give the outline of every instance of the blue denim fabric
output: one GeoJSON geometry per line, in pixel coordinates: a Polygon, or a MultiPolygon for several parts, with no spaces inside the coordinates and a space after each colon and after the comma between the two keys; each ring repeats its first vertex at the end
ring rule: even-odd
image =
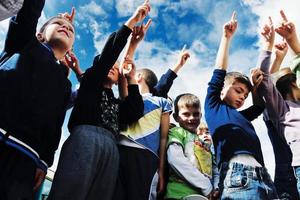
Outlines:
{"type": "Polygon", "coordinates": [[[278,199],[278,198],[274,184],[271,179],[265,167],[256,167],[248,166],[238,163],[222,163],[220,177],[220,189],[222,193],[220,198],[226,200],[232,199],[237,200],[257,200],[278,199]]]}
{"type": "Polygon", "coordinates": [[[300,166],[295,166],[297,167],[294,167],[295,176],[297,180],[297,189],[300,197],[300,166]]]}

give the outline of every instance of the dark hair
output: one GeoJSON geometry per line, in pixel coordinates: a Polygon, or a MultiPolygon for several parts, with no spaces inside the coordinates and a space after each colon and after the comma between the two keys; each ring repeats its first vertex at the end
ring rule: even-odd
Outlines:
{"type": "Polygon", "coordinates": [[[145,81],[150,91],[150,93],[153,93],[153,90],[156,85],[158,82],[158,80],[154,72],[149,69],[145,68],[137,70],[137,72],[142,74],[143,78],[145,81]]]}
{"type": "Polygon", "coordinates": [[[239,72],[228,72],[225,77],[224,85],[233,84],[234,82],[238,82],[244,84],[248,89],[250,93],[251,91],[253,86],[252,85],[248,77],[245,75],[239,72]]]}
{"type": "Polygon", "coordinates": [[[287,74],[279,78],[276,82],[276,86],[277,90],[278,90],[284,99],[286,99],[287,94],[288,94],[292,92],[292,89],[291,84],[295,82],[296,82],[296,75],[294,73],[291,73],[287,74]]]}
{"type": "Polygon", "coordinates": [[[60,15],[56,15],[58,16],[55,16],[47,20],[42,26],[39,30],[40,33],[43,33],[48,25],[55,19],[64,19],[70,22],[70,25],[71,23],[74,28],[74,26],[72,22],[71,22],[66,18],[60,15]]]}
{"type": "Polygon", "coordinates": [[[177,117],[178,116],[179,110],[179,106],[182,105],[186,106],[187,107],[195,107],[200,108],[200,101],[198,97],[197,96],[190,93],[183,93],[185,94],[178,95],[175,100],[174,103],[174,109],[175,109],[174,113],[177,117]]]}

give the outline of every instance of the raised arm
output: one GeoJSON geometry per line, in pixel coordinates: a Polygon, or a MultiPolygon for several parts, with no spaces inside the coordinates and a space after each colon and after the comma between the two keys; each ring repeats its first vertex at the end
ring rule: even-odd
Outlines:
{"type": "Polygon", "coordinates": [[[127,39],[131,33],[134,26],[145,18],[150,10],[150,6],[148,1],[146,0],[142,5],[137,8],[135,12],[118,32],[111,34],[104,47],[101,54],[95,57],[91,70],[94,71],[93,73],[87,72],[91,69],[86,70],[85,77],[89,75],[90,82],[93,83],[92,86],[98,88],[99,84],[101,85],[107,76],[108,72],[118,59],[119,55],[127,43],[127,39]]]}
{"type": "Polygon", "coordinates": [[[269,70],[270,73],[272,74],[277,72],[278,71],[279,71],[281,65],[283,60],[284,59],[286,55],[288,50],[288,46],[286,42],[282,42],[278,44],[277,44],[273,47],[275,47],[275,56],[276,56],[269,70]]]}
{"type": "Polygon", "coordinates": [[[223,27],[223,32],[219,48],[216,60],[216,68],[224,70],[227,70],[228,65],[229,49],[232,38],[237,28],[236,12],[233,12],[232,16],[230,21],[226,23],[223,27]]]}
{"type": "Polygon", "coordinates": [[[283,117],[287,111],[287,106],[284,100],[278,91],[275,87],[272,81],[269,71],[271,52],[274,42],[274,30],[271,18],[269,18],[269,23],[265,25],[261,34],[263,35],[265,46],[264,44],[264,49],[261,53],[257,64],[258,68],[263,72],[264,76],[264,77],[261,83],[258,87],[258,92],[261,97],[263,97],[266,103],[265,105],[268,111],[269,116],[272,121],[275,122],[279,120],[279,118],[283,117]]]}
{"type": "Polygon", "coordinates": [[[181,50],[176,64],[164,74],[163,74],[154,88],[154,90],[153,95],[162,97],[167,98],[168,94],[169,91],[172,85],[174,80],[177,76],[178,71],[183,67],[190,56],[189,52],[185,49],[185,45],[182,50],[181,50]]]}
{"type": "Polygon", "coordinates": [[[292,50],[295,54],[299,54],[300,52],[300,44],[297,36],[296,29],[294,23],[288,20],[283,10],[280,11],[281,17],[281,22],[279,26],[277,27],[276,27],[275,31],[284,38],[292,50]]]}
{"type": "Polygon", "coordinates": [[[150,18],[146,24],[147,25],[142,24],[141,26],[135,26],[133,29],[132,36],[129,42],[128,48],[127,48],[125,52],[124,57],[122,60],[120,68],[120,76],[118,85],[119,91],[119,95],[121,99],[124,99],[127,95],[128,97],[128,91],[127,87],[128,83],[127,80],[124,75],[123,70],[124,67],[128,67],[126,60],[133,60],[134,58],[134,54],[138,45],[144,38],[151,24],[152,20],[150,18]]]}
{"type": "Polygon", "coordinates": [[[16,16],[11,19],[5,43],[4,50],[6,52],[9,54],[20,51],[28,42],[35,38],[37,24],[43,8],[44,6],[45,0],[24,0],[22,8],[21,8],[16,16]]]}

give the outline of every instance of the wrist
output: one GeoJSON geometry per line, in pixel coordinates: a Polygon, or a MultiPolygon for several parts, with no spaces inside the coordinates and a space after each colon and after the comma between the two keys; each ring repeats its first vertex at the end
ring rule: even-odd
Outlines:
{"type": "Polygon", "coordinates": [[[128,84],[134,85],[132,84],[137,84],[137,83],[134,77],[133,77],[127,76],[129,77],[126,77],[128,84]]]}

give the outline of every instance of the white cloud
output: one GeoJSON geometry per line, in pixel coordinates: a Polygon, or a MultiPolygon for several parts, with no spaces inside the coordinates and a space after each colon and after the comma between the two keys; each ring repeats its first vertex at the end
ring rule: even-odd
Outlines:
{"type": "Polygon", "coordinates": [[[79,7],[78,16],[79,18],[89,16],[100,16],[104,17],[102,16],[107,16],[107,14],[103,8],[94,1],[91,1],[90,3],[79,7]]]}

